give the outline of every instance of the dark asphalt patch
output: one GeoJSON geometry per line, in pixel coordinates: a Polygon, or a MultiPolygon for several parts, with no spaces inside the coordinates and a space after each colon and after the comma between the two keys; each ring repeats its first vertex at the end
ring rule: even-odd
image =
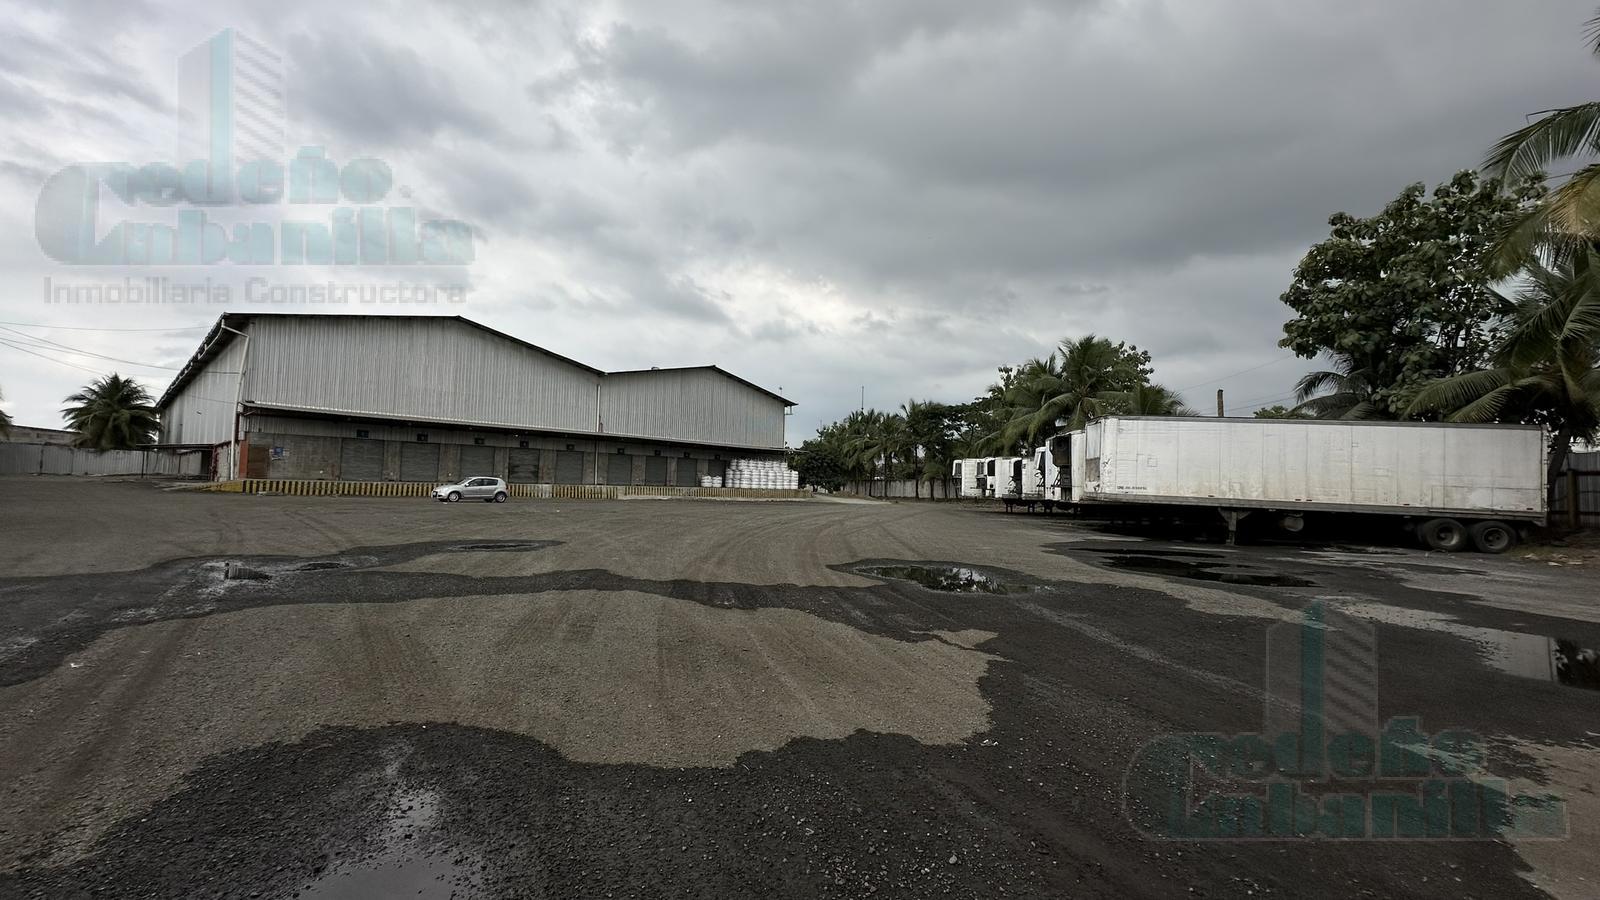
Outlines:
{"type": "MultiPolygon", "coordinates": [[[[1118,782],[1142,735],[1121,733],[1101,694],[1102,679],[1067,685],[1011,665],[984,680],[995,708],[993,729],[955,746],[927,746],[902,736],[858,733],[844,740],[797,740],[774,752],[748,752],[731,767],[678,769],[574,763],[537,739],[449,724],[323,729],[295,743],[275,743],[215,756],[187,777],[182,790],[112,828],[82,861],[60,868],[33,867],[0,877],[0,896],[33,897],[390,897],[420,889],[466,897],[907,897],[1020,897],[1165,895],[1172,886],[1247,884],[1257,896],[1459,896],[1462,880],[1487,896],[1539,897],[1516,873],[1515,852],[1504,843],[1304,843],[1174,844],[1140,839],[1123,816],[1118,782]],[[426,815],[395,813],[424,797],[426,815]]],[[[1058,635],[1033,634],[1004,649],[1020,656],[1046,649],[1076,660],[1082,648],[1058,635]]]]}

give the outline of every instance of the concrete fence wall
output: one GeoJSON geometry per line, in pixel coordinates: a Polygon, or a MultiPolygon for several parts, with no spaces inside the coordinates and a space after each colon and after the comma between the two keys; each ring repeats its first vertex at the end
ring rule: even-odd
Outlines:
{"type": "Polygon", "coordinates": [[[209,469],[211,450],[136,450],[98,451],[54,444],[18,443],[0,443],[0,475],[102,475],[168,477],[205,477],[209,469]]]}
{"type": "Polygon", "coordinates": [[[891,499],[908,498],[906,499],[957,499],[958,484],[951,480],[939,480],[918,483],[910,479],[893,480],[852,481],[845,484],[840,493],[891,499]]]}

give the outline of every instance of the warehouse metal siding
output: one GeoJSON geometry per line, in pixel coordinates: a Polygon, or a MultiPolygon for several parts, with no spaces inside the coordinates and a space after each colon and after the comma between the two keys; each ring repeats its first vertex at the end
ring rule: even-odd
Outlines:
{"type": "Polygon", "coordinates": [[[235,341],[225,347],[172,396],[161,410],[162,431],[160,440],[164,444],[219,444],[232,440],[241,361],[244,355],[244,341],[235,341]]]}
{"type": "Polygon", "coordinates": [[[410,416],[464,422],[590,433],[596,426],[600,375],[451,318],[381,317],[260,317],[252,319],[247,329],[251,341],[244,391],[246,401],[320,410],[404,418],[410,416]]]}
{"type": "Polygon", "coordinates": [[[784,446],[785,401],[709,367],[607,374],[601,400],[601,425],[606,434],[635,436],[746,447],[779,448],[784,446]]]}

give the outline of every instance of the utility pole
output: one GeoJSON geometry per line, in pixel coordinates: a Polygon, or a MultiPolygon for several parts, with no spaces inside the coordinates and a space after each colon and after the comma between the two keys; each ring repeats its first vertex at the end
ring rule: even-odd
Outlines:
{"type": "Polygon", "coordinates": [[[1223,389],[1217,389],[1216,400],[1217,417],[1221,418],[1225,417],[1224,400],[1224,393],[1223,389]]]}
{"type": "Polygon", "coordinates": [[[865,413],[864,412],[865,408],[864,395],[864,384],[861,387],[861,412],[865,413]]]}

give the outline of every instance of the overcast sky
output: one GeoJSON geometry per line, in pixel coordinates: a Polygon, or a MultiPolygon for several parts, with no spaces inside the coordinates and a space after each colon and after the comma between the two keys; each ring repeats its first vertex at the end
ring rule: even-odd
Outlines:
{"type": "MultiPolygon", "coordinates": [[[[1095,331],[1151,350],[1158,379],[1209,411],[1221,386],[1235,415],[1286,399],[1305,364],[1276,347],[1287,311],[1278,300],[1297,261],[1337,210],[1370,215],[1409,182],[1447,180],[1533,111],[1594,98],[1600,76],[1580,37],[1594,0],[1357,0],[1353,2],[896,0],[854,3],[649,2],[362,5],[316,2],[149,4],[127,1],[8,3],[0,30],[0,259],[2,339],[0,361],[4,407],[21,425],[58,426],[61,398],[103,370],[135,374],[158,393],[222,310],[458,313],[604,369],[715,363],[798,401],[790,443],[860,404],[893,407],[912,397],[964,402],[993,381],[995,366],[1047,353],[1060,338],[1095,331]],[[474,262],[460,269],[252,270],[226,266],[128,270],[66,265],[47,259],[35,238],[35,204],[47,176],[77,162],[176,162],[178,57],[229,27],[281,53],[286,96],[286,158],[301,146],[323,146],[332,159],[381,158],[409,205],[472,226],[474,262]],[[279,282],[394,280],[469,284],[465,302],[417,306],[278,307],[244,300],[242,278],[265,275],[279,282]],[[231,303],[154,306],[46,304],[43,284],[119,283],[128,274],[235,285],[231,303]]],[[[123,211],[146,221],[172,212],[144,208],[123,211]]]]}

